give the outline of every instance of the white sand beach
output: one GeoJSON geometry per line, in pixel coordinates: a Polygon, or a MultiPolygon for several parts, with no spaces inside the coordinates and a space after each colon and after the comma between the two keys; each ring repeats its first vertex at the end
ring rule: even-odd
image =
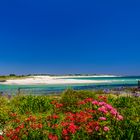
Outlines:
{"type": "Polygon", "coordinates": [[[20,79],[8,80],[5,82],[0,83],[0,84],[11,85],[40,85],[38,84],[47,85],[62,84],[83,84],[98,83],[107,82],[109,81],[105,81],[99,80],[101,81],[95,80],[85,80],[77,79],[73,79],[71,78],[82,77],[92,77],[90,76],[29,76],[31,77],[20,79]],[[63,79],[65,78],[70,78],[68,79],[63,79]]]}

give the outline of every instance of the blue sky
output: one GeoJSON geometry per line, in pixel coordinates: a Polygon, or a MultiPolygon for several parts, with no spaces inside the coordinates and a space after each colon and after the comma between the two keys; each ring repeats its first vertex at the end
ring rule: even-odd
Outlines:
{"type": "Polygon", "coordinates": [[[92,1],[72,0],[68,1],[64,0],[16,0],[7,0],[0,3],[0,74],[5,74],[14,73],[18,74],[39,73],[65,74],[70,73],[95,73],[99,74],[103,73],[108,74],[140,75],[140,18],[140,1],[119,0],[115,1],[111,0],[90,0],[92,1]]]}

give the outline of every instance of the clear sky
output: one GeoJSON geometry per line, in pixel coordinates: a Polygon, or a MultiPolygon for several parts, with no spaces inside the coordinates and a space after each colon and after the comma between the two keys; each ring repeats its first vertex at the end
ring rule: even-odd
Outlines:
{"type": "Polygon", "coordinates": [[[140,75],[140,1],[130,0],[78,0],[4,0],[0,2],[0,74],[5,74],[14,73],[18,74],[39,73],[65,74],[68,73],[78,73],[119,74],[140,75]]]}

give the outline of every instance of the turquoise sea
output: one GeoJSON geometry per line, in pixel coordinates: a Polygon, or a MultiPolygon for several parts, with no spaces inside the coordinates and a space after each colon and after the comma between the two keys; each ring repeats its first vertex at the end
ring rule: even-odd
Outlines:
{"type": "Polygon", "coordinates": [[[82,89],[108,89],[112,88],[127,87],[134,87],[138,85],[138,80],[140,80],[140,76],[123,76],[125,77],[120,76],[118,77],[83,77],[69,78],[67,79],[72,79],[89,80],[93,80],[102,81],[101,83],[93,84],[77,84],[59,85],[4,85],[0,84],[0,92],[9,93],[7,94],[12,94],[16,93],[20,89],[21,92],[28,94],[28,93],[35,94],[47,94],[51,93],[64,91],[66,89],[70,88],[79,90],[82,89]]]}

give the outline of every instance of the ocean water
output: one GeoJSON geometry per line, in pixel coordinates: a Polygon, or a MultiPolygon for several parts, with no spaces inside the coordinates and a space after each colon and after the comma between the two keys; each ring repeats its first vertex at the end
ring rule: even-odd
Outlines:
{"type": "Polygon", "coordinates": [[[138,80],[140,80],[140,76],[127,76],[123,77],[84,77],[68,78],[66,79],[71,79],[88,80],[94,80],[101,81],[100,83],[88,84],[76,84],[58,85],[0,85],[0,92],[6,93],[9,94],[14,94],[18,92],[20,88],[20,92],[24,93],[25,94],[38,94],[42,95],[62,92],[63,91],[69,88],[76,89],[76,90],[80,90],[89,89],[89,90],[96,89],[107,89],[123,87],[133,87],[138,85],[138,80]]]}

